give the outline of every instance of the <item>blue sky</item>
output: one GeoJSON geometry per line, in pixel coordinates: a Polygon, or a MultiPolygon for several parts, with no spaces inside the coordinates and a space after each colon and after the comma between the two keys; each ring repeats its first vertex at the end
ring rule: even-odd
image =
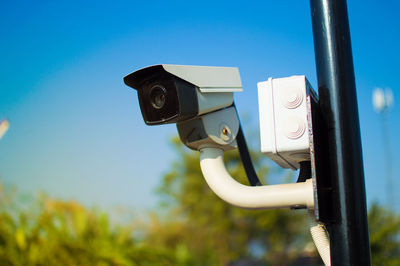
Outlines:
{"type": "MultiPolygon", "coordinates": [[[[154,206],[158,199],[153,190],[176,157],[168,140],[177,133],[174,125],[151,127],[145,126],[140,113],[136,92],[123,84],[122,77],[138,68],[159,63],[239,67],[244,88],[244,92],[235,94],[235,101],[241,115],[250,117],[250,123],[258,128],[257,83],[268,78],[305,74],[316,89],[316,81],[309,1],[261,1],[257,2],[211,1],[108,1],[0,1],[0,118],[9,118],[11,128],[0,142],[0,177],[3,183],[14,185],[24,193],[44,192],[65,199],[76,199],[88,205],[110,206],[125,205],[139,210],[154,206]]],[[[399,92],[399,32],[400,20],[398,15],[399,5],[396,1],[356,1],[349,1],[349,11],[361,127],[368,201],[385,202],[385,183],[382,138],[379,115],[374,112],[371,103],[371,95],[374,87],[391,87],[394,93],[395,103],[389,118],[392,155],[400,147],[397,133],[400,129],[399,92]]],[[[400,160],[393,156],[393,165],[400,165],[400,160]]],[[[394,177],[399,179],[399,171],[394,169],[394,177]]],[[[396,180],[395,191],[400,187],[400,180],[396,180]]]]}

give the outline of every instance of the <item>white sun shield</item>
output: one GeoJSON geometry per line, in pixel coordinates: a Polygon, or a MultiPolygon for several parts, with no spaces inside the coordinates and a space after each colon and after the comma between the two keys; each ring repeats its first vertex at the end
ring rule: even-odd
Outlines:
{"type": "Polygon", "coordinates": [[[198,87],[201,93],[205,93],[209,92],[213,93],[224,92],[242,92],[242,85],[238,68],[234,67],[220,67],[198,66],[176,65],[161,64],[164,70],[184,80],[189,82],[198,87]]]}

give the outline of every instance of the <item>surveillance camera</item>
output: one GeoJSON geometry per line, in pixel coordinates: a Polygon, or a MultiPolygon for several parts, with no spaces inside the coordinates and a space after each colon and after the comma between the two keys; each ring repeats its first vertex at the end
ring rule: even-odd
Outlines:
{"type": "Polygon", "coordinates": [[[185,121],[195,117],[233,105],[233,92],[242,91],[242,86],[238,68],[228,67],[188,66],[180,65],[169,65],[163,64],[148,67],[138,70],[124,77],[125,84],[137,90],[141,110],[144,120],[147,125],[153,125],[173,123],[185,121]]]}
{"type": "Polygon", "coordinates": [[[140,106],[145,123],[149,125],[176,123],[181,141],[189,148],[200,151],[200,166],[207,183],[216,194],[226,201],[234,205],[245,208],[256,209],[264,208],[303,207],[314,208],[314,184],[310,179],[300,183],[262,186],[251,163],[251,160],[233,101],[233,92],[243,91],[238,68],[220,67],[170,65],[164,64],[147,67],[136,71],[124,77],[125,84],[137,90],[140,106]],[[246,186],[233,179],[225,168],[223,157],[224,151],[238,148],[245,167],[246,174],[253,187],[246,186]]]}

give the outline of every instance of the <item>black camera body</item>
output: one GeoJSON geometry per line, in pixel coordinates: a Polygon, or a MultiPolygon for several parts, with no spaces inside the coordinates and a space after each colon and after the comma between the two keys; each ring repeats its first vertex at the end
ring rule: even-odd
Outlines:
{"type": "Polygon", "coordinates": [[[139,102],[144,121],[148,125],[155,125],[171,123],[175,123],[188,120],[200,115],[221,109],[233,105],[233,92],[242,91],[242,87],[239,72],[237,68],[227,67],[182,66],[183,65],[163,65],[155,65],[138,70],[124,77],[125,84],[137,90],[138,94],[139,102]]]}

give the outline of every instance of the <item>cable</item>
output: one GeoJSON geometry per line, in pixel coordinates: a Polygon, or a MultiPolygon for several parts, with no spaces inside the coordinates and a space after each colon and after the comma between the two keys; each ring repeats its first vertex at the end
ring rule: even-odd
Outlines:
{"type": "Polygon", "coordinates": [[[310,232],[318,252],[320,255],[323,261],[326,266],[330,266],[331,264],[330,251],[330,245],[329,236],[328,232],[323,223],[317,222],[312,212],[310,212],[308,221],[309,221],[310,232]]]}
{"type": "Polygon", "coordinates": [[[304,181],[312,176],[311,161],[303,161],[301,162],[300,163],[300,170],[298,178],[297,183],[300,182],[306,182],[304,181]]]}
{"type": "Polygon", "coordinates": [[[260,186],[262,185],[258,177],[254,168],[246,142],[242,129],[240,122],[239,123],[239,128],[238,133],[236,139],[238,146],[239,154],[246,173],[246,175],[248,179],[251,186],[260,186]]]}
{"type": "Polygon", "coordinates": [[[248,180],[251,186],[262,186],[262,184],[259,179],[253,165],[249,151],[247,145],[245,138],[240,121],[238,112],[235,103],[232,104],[235,108],[239,122],[239,128],[238,133],[236,139],[238,147],[239,154],[248,180]]]}

